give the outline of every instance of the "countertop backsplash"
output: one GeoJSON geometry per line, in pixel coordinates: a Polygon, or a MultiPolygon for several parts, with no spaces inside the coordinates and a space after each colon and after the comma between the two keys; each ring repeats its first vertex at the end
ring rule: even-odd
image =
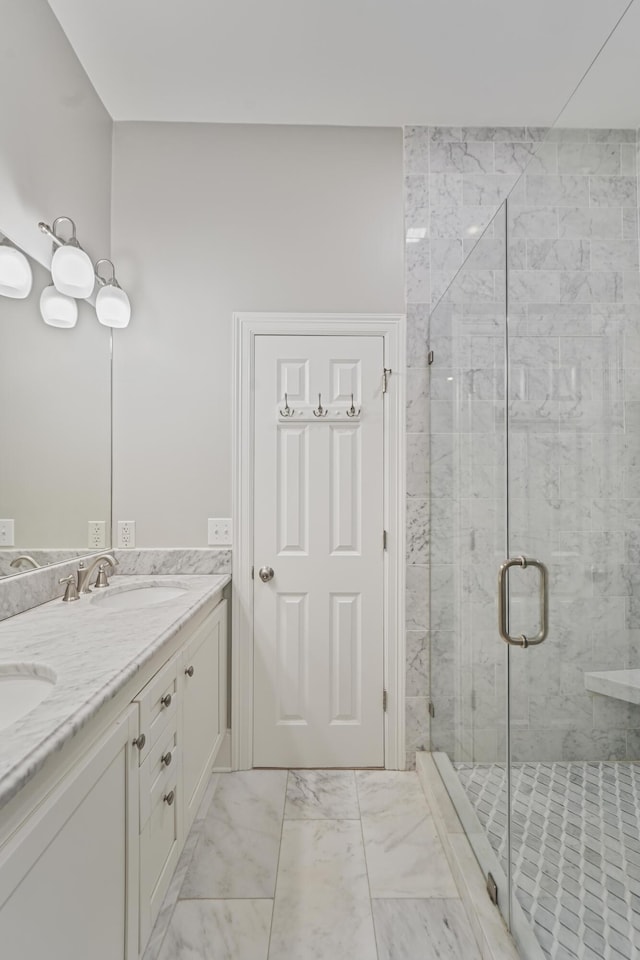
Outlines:
{"type": "MultiPolygon", "coordinates": [[[[118,562],[117,575],[198,575],[231,574],[232,548],[142,548],[129,550],[111,549],[95,552],[94,557],[104,553],[114,554],[118,562]]],[[[77,570],[79,559],[75,556],[68,561],[11,576],[0,580],[0,621],[4,620],[63,595],[64,588],[58,584],[59,579],[69,576],[77,570]]],[[[38,559],[44,562],[47,551],[40,551],[38,559]]],[[[60,551],[51,550],[51,554],[57,561],[60,551]]]]}

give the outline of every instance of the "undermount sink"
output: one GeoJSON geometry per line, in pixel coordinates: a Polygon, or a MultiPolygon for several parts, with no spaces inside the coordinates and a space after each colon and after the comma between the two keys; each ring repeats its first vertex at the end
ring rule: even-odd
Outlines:
{"type": "Polygon", "coordinates": [[[6,728],[31,711],[43,701],[52,692],[57,679],[54,671],[44,665],[23,663],[0,663],[0,729],[6,728]]]}
{"type": "Polygon", "coordinates": [[[130,610],[151,607],[183,596],[187,588],[175,585],[155,584],[143,584],[139,585],[130,585],[114,588],[105,588],[104,592],[93,594],[91,602],[97,604],[102,608],[113,611],[130,610]]]}

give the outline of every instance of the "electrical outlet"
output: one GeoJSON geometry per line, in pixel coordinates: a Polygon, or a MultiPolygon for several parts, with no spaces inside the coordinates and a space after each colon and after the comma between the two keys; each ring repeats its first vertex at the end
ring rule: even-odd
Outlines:
{"type": "Polygon", "coordinates": [[[232,542],[232,518],[208,518],[208,545],[219,545],[230,546],[232,542]]]}
{"type": "Polygon", "coordinates": [[[131,520],[124,520],[117,523],[117,546],[120,548],[126,549],[135,547],[135,521],[131,520]]]}
{"type": "Polygon", "coordinates": [[[9,547],[15,545],[15,521],[12,519],[0,519],[0,547],[9,547]]]}
{"type": "Polygon", "coordinates": [[[106,546],[106,522],[101,520],[88,520],[88,545],[90,549],[104,549],[106,546]]]}

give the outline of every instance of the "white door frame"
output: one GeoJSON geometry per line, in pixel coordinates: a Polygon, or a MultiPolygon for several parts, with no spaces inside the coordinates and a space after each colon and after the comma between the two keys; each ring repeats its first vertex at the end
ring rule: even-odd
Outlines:
{"type": "Polygon", "coordinates": [[[387,549],[384,556],[384,675],[387,703],[384,727],[386,769],[405,768],[405,625],[404,608],[405,562],[405,315],[250,313],[234,313],[233,500],[233,523],[231,701],[231,769],[251,769],[253,764],[253,585],[252,581],[254,476],[253,440],[254,360],[256,335],[312,335],[383,336],[385,364],[392,371],[384,405],[385,479],[384,504],[384,528],[387,532],[387,549]]]}

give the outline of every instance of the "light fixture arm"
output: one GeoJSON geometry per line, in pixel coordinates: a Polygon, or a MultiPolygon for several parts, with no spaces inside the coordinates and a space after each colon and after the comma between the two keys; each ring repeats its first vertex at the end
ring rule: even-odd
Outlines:
{"type": "Polygon", "coordinates": [[[106,258],[102,258],[95,262],[95,273],[96,279],[100,286],[112,285],[110,286],[120,287],[115,274],[115,268],[113,262],[106,258]],[[111,269],[111,278],[107,279],[101,276],[99,269],[101,263],[106,263],[110,265],[111,269]]]}
{"type": "Polygon", "coordinates": [[[41,221],[38,225],[40,230],[47,236],[49,237],[55,246],[59,247],[64,245],[68,242],[60,238],[55,232],[55,225],[61,220],[69,220],[73,226],[73,234],[71,239],[77,243],[75,232],[75,224],[67,217],[61,217],[54,220],[53,229],[47,224],[41,221]]]}
{"type": "Polygon", "coordinates": [[[53,223],[52,230],[54,236],[59,240],[59,236],[56,228],[58,223],[65,221],[71,224],[72,236],[67,240],[61,240],[62,245],[63,244],[79,245],[77,240],[75,223],[71,218],[64,216],[55,219],[53,223]]]}

